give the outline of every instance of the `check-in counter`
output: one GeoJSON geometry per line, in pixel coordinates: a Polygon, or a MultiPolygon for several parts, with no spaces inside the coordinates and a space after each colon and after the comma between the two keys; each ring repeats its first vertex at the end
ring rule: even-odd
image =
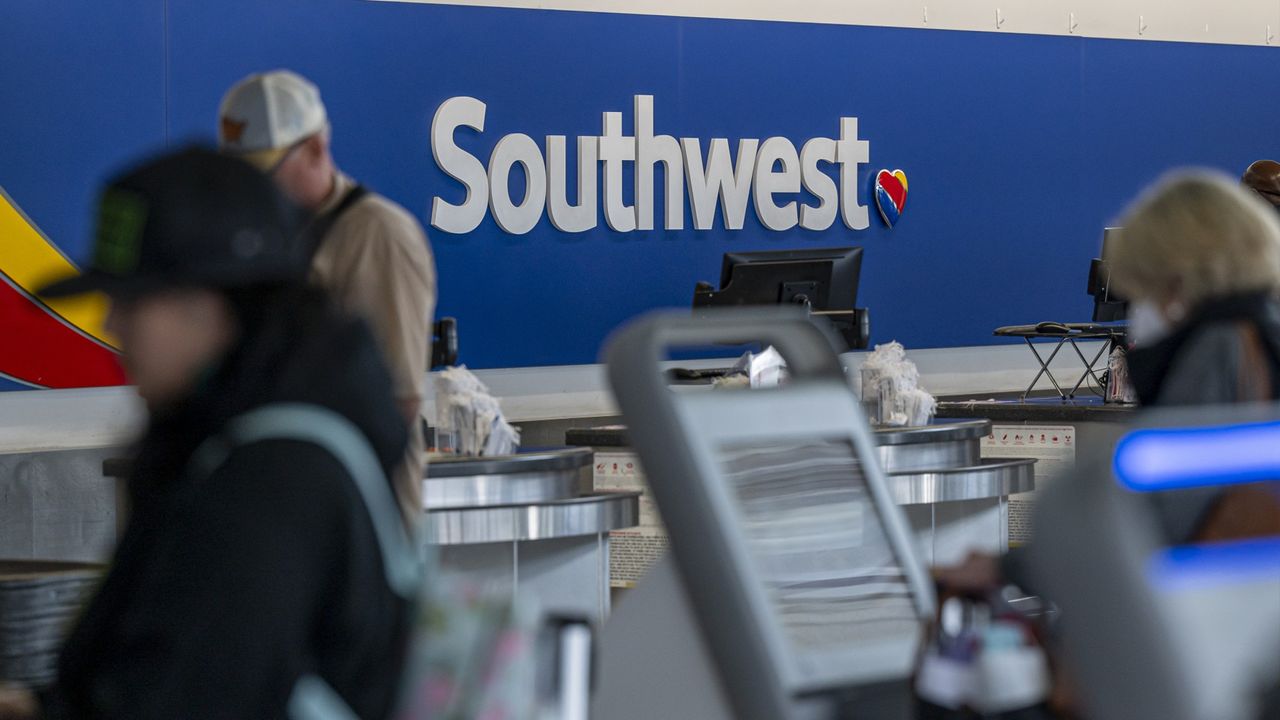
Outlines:
{"type": "Polygon", "coordinates": [[[118,535],[117,484],[102,475],[103,463],[108,458],[118,456],[138,437],[146,423],[141,401],[132,392],[117,388],[89,389],[12,392],[0,394],[0,559],[56,561],[101,562],[109,555],[118,535]]]}
{"type": "Polygon", "coordinates": [[[445,457],[432,459],[424,483],[426,542],[438,546],[441,566],[491,588],[508,588],[535,596],[542,608],[554,613],[603,620],[611,607],[608,587],[610,532],[637,524],[640,492],[592,492],[590,478],[593,454],[589,449],[573,448],[520,453],[512,456],[471,458],[445,457]]]}
{"type": "Polygon", "coordinates": [[[1101,397],[1093,394],[1078,394],[1075,398],[1063,399],[1050,391],[1022,397],[1021,393],[998,393],[983,395],[949,396],[939,398],[936,417],[947,420],[990,419],[993,431],[980,443],[984,459],[999,459],[1013,456],[1034,458],[1038,460],[1035,470],[1037,492],[1010,497],[1008,505],[1009,543],[1014,546],[1028,542],[1033,532],[1031,520],[1036,496],[1060,479],[1069,477],[1075,468],[1077,458],[1106,447],[1113,441],[1116,430],[1121,424],[1131,421],[1138,409],[1132,404],[1104,403],[1101,397]]]}
{"type": "MultiPolygon", "coordinates": [[[[905,512],[915,534],[922,558],[930,564],[945,564],[961,560],[968,551],[1003,552],[1008,546],[1009,497],[1035,490],[1035,458],[981,458],[981,442],[991,434],[991,421],[981,419],[940,422],[917,428],[882,428],[873,433],[890,493],[905,512]]],[[[594,485],[597,490],[622,488],[644,492],[644,473],[630,448],[625,426],[574,429],[566,433],[566,444],[595,449],[594,485]]],[[[657,508],[647,496],[641,500],[639,525],[613,534],[611,586],[631,589],[662,556],[667,545],[657,508]]]]}

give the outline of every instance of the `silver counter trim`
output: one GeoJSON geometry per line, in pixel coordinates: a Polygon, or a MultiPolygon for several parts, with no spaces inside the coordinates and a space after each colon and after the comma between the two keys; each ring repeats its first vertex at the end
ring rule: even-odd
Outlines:
{"type": "Polygon", "coordinates": [[[550,472],[574,471],[591,467],[593,452],[590,448],[566,447],[519,452],[515,455],[471,457],[445,455],[433,457],[428,464],[426,478],[465,477],[480,475],[505,475],[513,473],[550,472]]]}
{"type": "Polygon", "coordinates": [[[884,445],[877,448],[882,467],[888,473],[916,472],[946,468],[960,468],[978,465],[981,461],[980,446],[978,441],[970,439],[924,443],[884,445]]]}
{"type": "Polygon", "coordinates": [[[450,545],[541,540],[597,534],[638,525],[640,492],[618,492],[596,494],[545,503],[429,510],[426,514],[425,534],[428,544],[450,545]]]}
{"type": "Polygon", "coordinates": [[[424,506],[430,510],[437,510],[483,506],[498,506],[547,502],[576,497],[584,489],[582,475],[578,470],[565,471],[493,474],[437,478],[429,476],[423,483],[424,506]]]}
{"type": "Polygon", "coordinates": [[[980,440],[991,432],[992,422],[984,419],[957,421],[939,421],[925,426],[897,428],[877,428],[872,435],[873,442],[880,446],[971,440],[980,440]]]}
{"type": "Polygon", "coordinates": [[[976,466],[939,470],[889,474],[886,479],[896,502],[901,505],[929,504],[1000,497],[1034,490],[1034,459],[1002,459],[983,462],[976,466]]]}

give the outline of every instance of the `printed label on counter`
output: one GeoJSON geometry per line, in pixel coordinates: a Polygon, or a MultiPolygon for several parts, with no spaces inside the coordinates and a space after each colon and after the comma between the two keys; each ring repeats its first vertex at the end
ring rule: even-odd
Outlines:
{"type": "Polygon", "coordinates": [[[1054,481],[1074,469],[1076,454],[1076,431],[1073,425],[994,425],[991,434],[981,442],[981,454],[982,458],[1036,458],[1035,473],[1036,491],[1010,496],[1008,508],[1008,543],[1011,548],[1029,542],[1031,535],[1031,519],[1036,495],[1054,481]]]}
{"type": "Polygon", "coordinates": [[[614,588],[634,588],[642,577],[665,555],[668,545],[666,532],[642,529],[614,531],[610,533],[610,586],[614,588]]]}
{"type": "Polygon", "coordinates": [[[610,587],[631,589],[666,552],[668,540],[653,498],[646,485],[636,455],[630,452],[597,452],[595,456],[594,487],[596,491],[639,491],[643,493],[639,502],[639,526],[610,533],[610,587]]]}

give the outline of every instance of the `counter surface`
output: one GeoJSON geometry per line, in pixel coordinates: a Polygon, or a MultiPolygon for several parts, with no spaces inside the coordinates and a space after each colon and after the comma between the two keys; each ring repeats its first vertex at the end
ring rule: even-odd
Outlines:
{"type": "Polygon", "coordinates": [[[631,447],[626,426],[620,425],[607,426],[582,428],[573,428],[567,431],[565,437],[566,445],[577,447],[616,447],[620,448],[631,447]]]}
{"type": "Polygon", "coordinates": [[[1101,398],[1093,396],[1062,400],[1055,394],[1044,397],[1030,397],[1024,401],[1018,401],[1019,393],[1005,393],[977,397],[955,396],[939,398],[936,417],[949,419],[970,418],[984,418],[996,423],[1026,422],[1035,423],[1126,422],[1137,408],[1133,405],[1104,404],[1101,398]]]}

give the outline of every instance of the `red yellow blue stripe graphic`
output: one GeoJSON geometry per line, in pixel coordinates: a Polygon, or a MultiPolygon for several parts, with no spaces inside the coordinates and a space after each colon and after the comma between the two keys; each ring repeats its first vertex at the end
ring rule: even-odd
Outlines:
{"type": "Polygon", "coordinates": [[[33,386],[53,388],[91,387],[124,384],[124,376],[104,325],[109,301],[100,294],[45,303],[33,296],[35,289],[51,280],[75,274],[79,271],[38,229],[11,198],[0,188],[0,375],[33,386]]]}

